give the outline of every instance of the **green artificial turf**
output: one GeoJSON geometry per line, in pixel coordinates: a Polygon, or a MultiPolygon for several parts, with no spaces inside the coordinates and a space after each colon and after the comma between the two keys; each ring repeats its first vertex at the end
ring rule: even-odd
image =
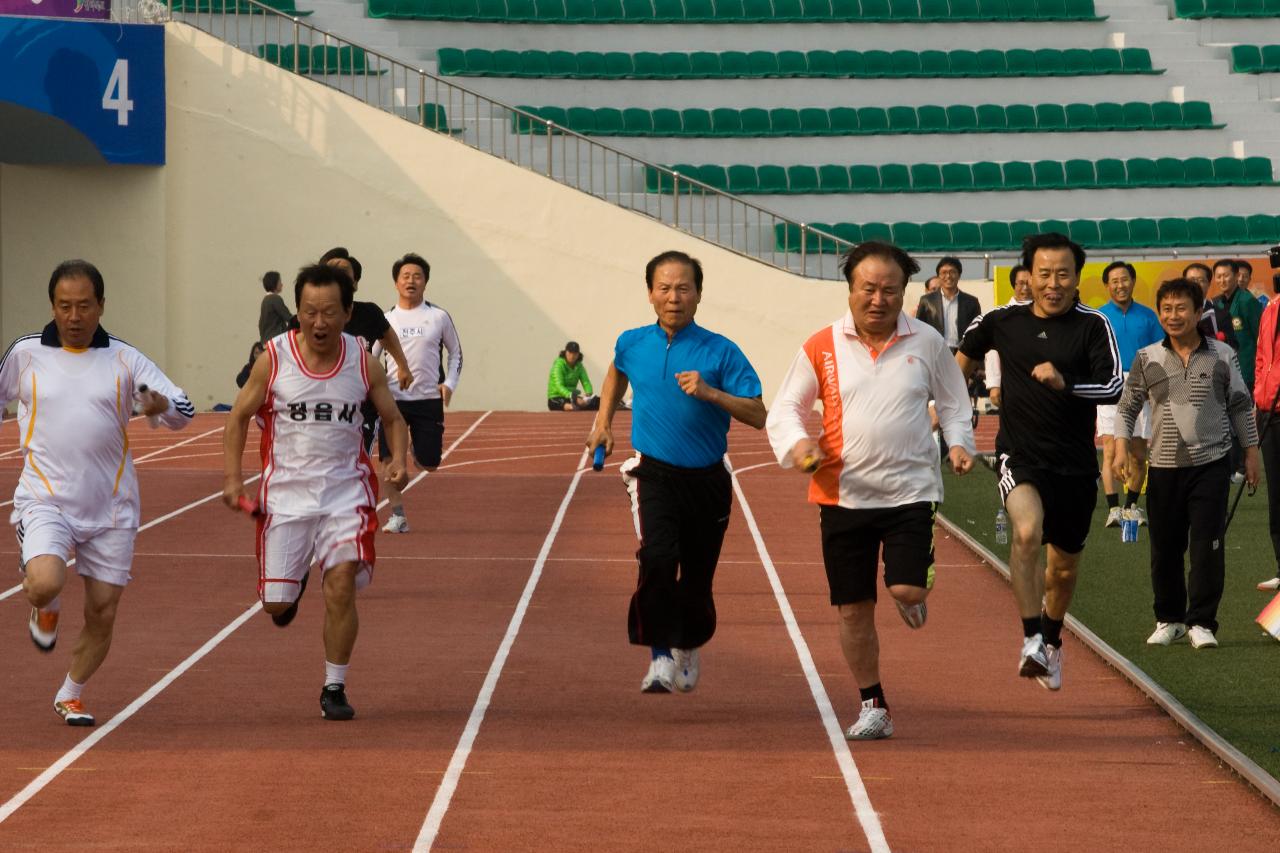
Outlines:
{"type": "MultiPolygon", "coordinates": [[[[1184,638],[1169,647],[1147,646],[1145,640],[1154,628],[1147,531],[1141,527],[1138,543],[1122,543],[1119,528],[1104,528],[1106,508],[1100,492],[1070,613],[1159,683],[1203,721],[1274,776],[1280,779],[1280,726],[1276,722],[1280,706],[1280,643],[1264,634],[1254,620],[1272,594],[1256,591],[1255,584],[1274,575],[1275,563],[1267,525],[1266,485],[1254,497],[1243,496],[1226,538],[1226,585],[1219,611],[1219,648],[1194,650],[1184,638]]],[[[995,478],[988,469],[978,466],[964,478],[945,472],[945,502],[939,511],[1005,561],[1009,546],[995,544],[994,520],[999,504],[995,478]]],[[[1016,628],[1016,613],[1009,607],[1010,632],[1016,628]]],[[[1069,668],[1064,687],[1070,688],[1069,668]]]]}

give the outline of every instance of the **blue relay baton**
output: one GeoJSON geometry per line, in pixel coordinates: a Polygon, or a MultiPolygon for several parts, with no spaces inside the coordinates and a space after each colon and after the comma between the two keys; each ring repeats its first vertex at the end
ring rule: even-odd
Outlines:
{"type": "Polygon", "coordinates": [[[605,449],[604,445],[598,445],[595,449],[593,457],[592,467],[594,471],[600,471],[604,468],[605,453],[605,449]]]}

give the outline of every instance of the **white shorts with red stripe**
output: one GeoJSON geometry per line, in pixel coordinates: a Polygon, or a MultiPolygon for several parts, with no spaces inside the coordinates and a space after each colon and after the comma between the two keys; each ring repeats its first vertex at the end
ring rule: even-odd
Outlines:
{"type": "Polygon", "coordinates": [[[259,567],[258,595],[265,603],[292,602],[297,598],[300,583],[314,563],[322,572],[346,563],[357,563],[356,589],[363,589],[371,580],[375,561],[374,538],[378,525],[375,508],[364,506],[343,513],[319,516],[290,517],[269,515],[258,520],[257,552],[259,567]]]}

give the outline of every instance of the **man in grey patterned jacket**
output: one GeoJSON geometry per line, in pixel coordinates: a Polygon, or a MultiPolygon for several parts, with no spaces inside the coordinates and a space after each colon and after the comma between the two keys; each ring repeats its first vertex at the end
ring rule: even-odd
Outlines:
{"type": "Polygon", "coordinates": [[[1138,350],[1118,406],[1114,468],[1117,477],[1126,476],[1132,458],[1127,448],[1137,416],[1148,399],[1152,405],[1153,425],[1147,498],[1148,502],[1151,571],[1157,626],[1146,643],[1165,646],[1187,634],[1194,648],[1216,647],[1217,614],[1224,586],[1225,562],[1223,544],[1230,479],[1231,425],[1245,450],[1245,476],[1250,488],[1257,488],[1260,471],[1258,437],[1250,391],[1244,382],[1234,350],[1223,343],[1204,337],[1197,328],[1203,296],[1196,284],[1183,278],[1162,283],[1156,294],[1157,313],[1166,339],[1138,350]],[[1183,555],[1187,549],[1190,537],[1190,571],[1184,578],[1183,555]]]}

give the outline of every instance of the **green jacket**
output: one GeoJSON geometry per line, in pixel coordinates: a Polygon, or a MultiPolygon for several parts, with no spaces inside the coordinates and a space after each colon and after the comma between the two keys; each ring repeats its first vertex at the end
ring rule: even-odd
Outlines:
{"type": "Polygon", "coordinates": [[[1246,289],[1237,287],[1229,299],[1219,298],[1216,302],[1229,313],[1232,319],[1232,327],[1238,342],[1238,356],[1242,376],[1247,387],[1252,391],[1255,375],[1255,362],[1257,341],[1263,309],[1261,303],[1246,289]]]}
{"type": "Polygon", "coordinates": [[[553,364],[549,375],[547,394],[548,399],[557,397],[572,398],[580,382],[584,393],[588,397],[594,393],[584,365],[581,360],[571,367],[563,356],[559,356],[553,364]]]}

